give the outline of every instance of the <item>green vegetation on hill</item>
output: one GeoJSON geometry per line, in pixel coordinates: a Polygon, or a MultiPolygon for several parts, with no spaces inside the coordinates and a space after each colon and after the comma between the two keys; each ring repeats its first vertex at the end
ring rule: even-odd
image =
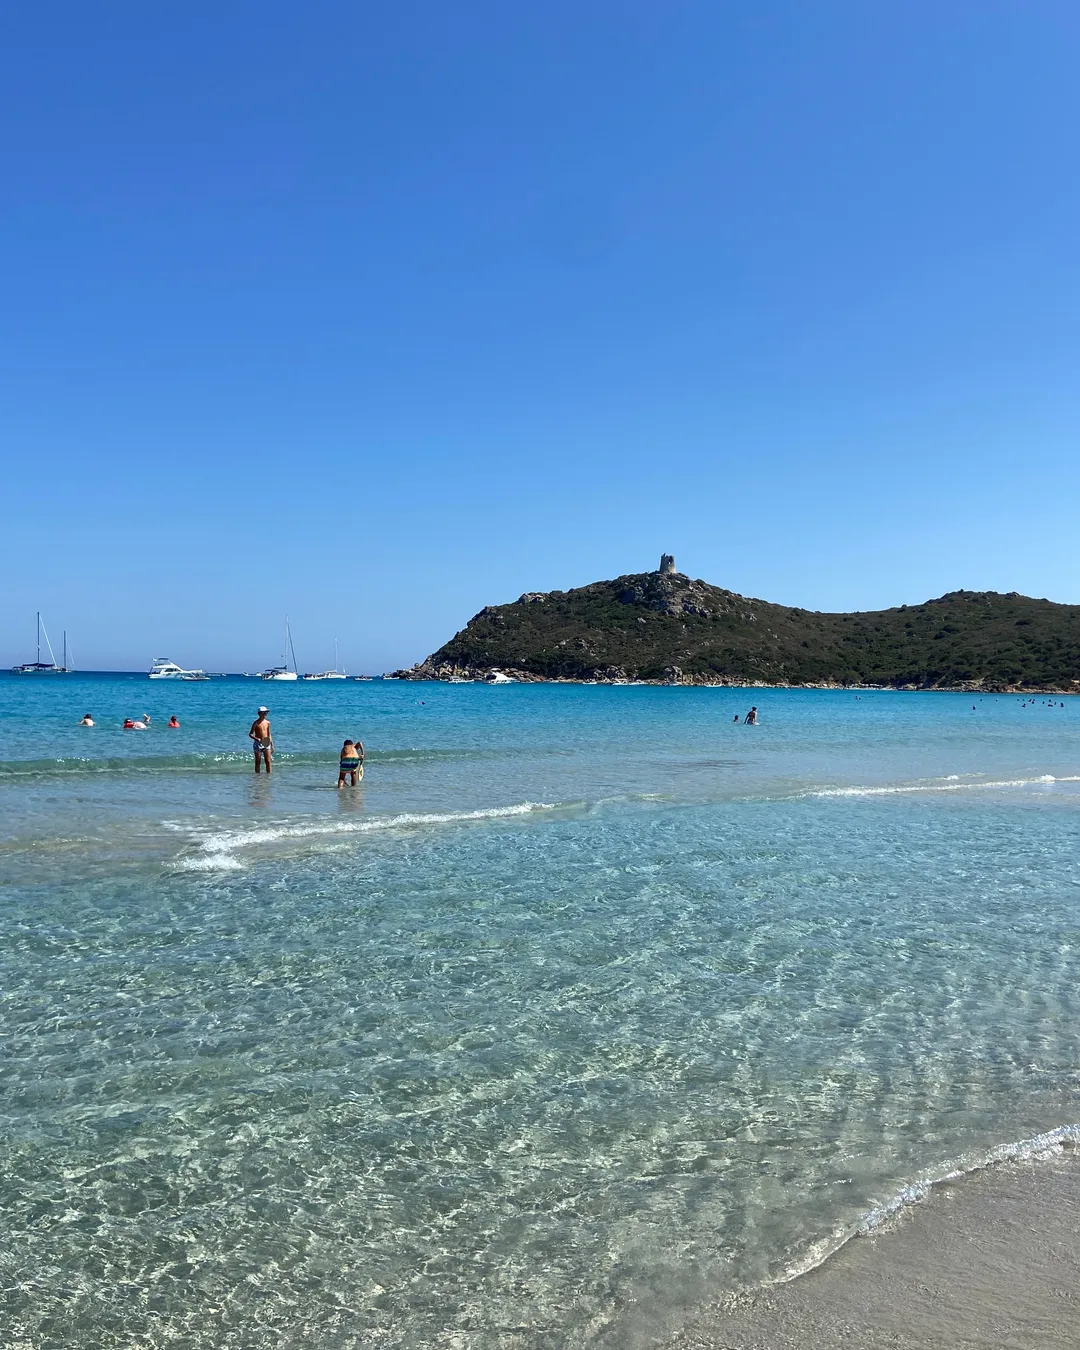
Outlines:
{"type": "Polygon", "coordinates": [[[750,599],[677,573],[628,575],[565,592],[531,593],[510,604],[486,607],[442,648],[405,675],[420,678],[478,675],[494,669],[549,679],[633,679],[715,683],[850,684],[931,687],[969,686],[1071,689],[1080,686],[1080,608],[1008,593],[957,591],[918,605],[849,614],[819,613],[750,599]]]}

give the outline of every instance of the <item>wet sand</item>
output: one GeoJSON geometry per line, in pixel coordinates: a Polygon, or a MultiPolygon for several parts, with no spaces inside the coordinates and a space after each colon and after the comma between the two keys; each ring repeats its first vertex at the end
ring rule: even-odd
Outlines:
{"type": "Polygon", "coordinates": [[[862,1350],[1075,1350],[1080,1346],[1080,1158],[1072,1148],[1059,1158],[1033,1163],[999,1165],[935,1187],[928,1201],[907,1209],[872,1234],[856,1237],[808,1275],[703,1313],[669,1344],[669,1350],[862,1350]]]}

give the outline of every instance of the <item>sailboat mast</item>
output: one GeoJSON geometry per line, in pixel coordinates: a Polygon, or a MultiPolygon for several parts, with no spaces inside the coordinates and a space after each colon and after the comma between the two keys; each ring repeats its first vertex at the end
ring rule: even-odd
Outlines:
{"type": "Polygon", "coordinates": [[[40,611],[38,611],[36,616],[37,620],[37,664],[41,664],[41,622],[40,611]]]}
{"type": "MultiPolygon", "coordinates": [[[[56,667],[55,654],[47,631],[41,623],[40,614],[38,615],[39,621],[40,631],[44,636],[50,659],[50,665],[54,670],[56,667]]],[[[39,637],[38,660],[40,665],[40,635],[39,637]]]]}
{"type": "Polygon", "coordinates": [[[66,672],[68,664],[67,649],[66,630],[63,630],[63,668],[66,672]]]}

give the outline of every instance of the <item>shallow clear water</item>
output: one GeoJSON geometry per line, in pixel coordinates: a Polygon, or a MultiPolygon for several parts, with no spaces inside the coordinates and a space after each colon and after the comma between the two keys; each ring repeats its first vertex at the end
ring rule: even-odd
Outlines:
{"type": "Polygon", "coordinates": [[[1080,703],[1037,697],[578,686],[151,684],[143,677],[0,678],[0,1313],[15,1346],[621,1347],[656,1342],[703,1298],[778,1275],[927,1170],[1080,1118],[1080,703]],[[251,775],[245,731],[265,697],[281,753],[271,781],[251,775]],[[340,740],[360,733],[370,753],[362,789],[334,790],[340,740]],[[149,733],[119,731],[125,713],[152,714],[149,733]],[[753,702],[762,712],[757,729],[731,723],[753,702]],[[98,727],[73,725],[90,708],[98,727]]]}

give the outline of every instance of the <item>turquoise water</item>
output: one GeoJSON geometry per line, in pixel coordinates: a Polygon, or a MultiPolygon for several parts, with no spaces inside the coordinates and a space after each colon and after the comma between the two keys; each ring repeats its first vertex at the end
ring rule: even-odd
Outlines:
{"type": "Polygon", "coordinates": [[[143,677],[0,678],[0,1311],[7,1345],[37,1347],[633,1347],[659,1343],[700,1300],[776,1277],[812,1257],[915,1179],[1080,1118],[1080,703],[1037,697],[624,687],[361,684],[152,684],[143,677]],[[265,698],[281,753],[271,780],[252,776],[245,731],[265,698]],[[364,786],[337,793],[337,749],[359,733],[370,751],[364,786]],[[150,732],[121,732],[122,717],[148,711],[150,732]],[[731,723],[754,702],[762,712],[756,729],[731,723]]]}

